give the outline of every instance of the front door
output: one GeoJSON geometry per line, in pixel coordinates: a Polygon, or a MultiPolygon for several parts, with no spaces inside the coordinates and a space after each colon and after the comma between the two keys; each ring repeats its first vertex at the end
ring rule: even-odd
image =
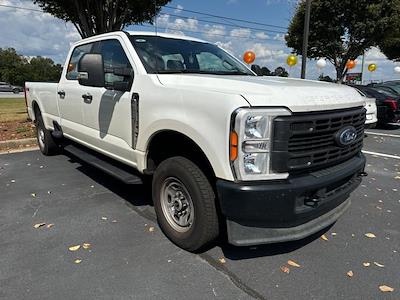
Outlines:
{"type": "Polygon", "coordinates": [[[89,44],[80,45],[74,48],[72,52],[65,76],[62,77],[59,84],[57,93],[61,126],[64,134],[80,141],[85,141],[85,135],[83,116],[83,100],[82,96],[85,87],[80,85],[77,79],[78,72],[77,68],[79,59],[85,54],[90,53],[94,43],[87,43],[89,44]]]}
{"type": "Polygon", "coordinates": [[[116,38],[105,40],[101,40],[91,52],[97,53],[101,53],[103,58],[105,71],[105,81],[107,88],[85,87],[82,90],[86,95],[87,100],[83,102],[83,117],[86,131],[90,133],[87,137],[89,143],[105,152],[131,162],[135,162],[135,158],[132,150],[132,130],[131,107],[132,93],[117,91],[112,88],[114,82],[128,80],[122,76],[116,76],[110,71],[116,68],[133,68],[123,47],[123,41],[116,38]]]}

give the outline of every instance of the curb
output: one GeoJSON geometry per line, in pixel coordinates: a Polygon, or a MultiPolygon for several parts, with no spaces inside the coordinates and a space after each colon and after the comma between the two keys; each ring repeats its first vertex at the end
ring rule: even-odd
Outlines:
{"type": "Polygon", "coordinates": [[[27,139],[10,140],[4,141],[0,141],[0,152],[5,152],[10,150],[28,148],[37,147],[37,142],[36,138],[25,138],[27,139]]]}

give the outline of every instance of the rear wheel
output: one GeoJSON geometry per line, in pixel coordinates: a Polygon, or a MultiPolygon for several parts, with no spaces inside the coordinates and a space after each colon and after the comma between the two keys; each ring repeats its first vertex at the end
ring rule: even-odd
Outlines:
{"type": "Polygon", "coordinates": [[[13,89],[13,92],[14,94],[18,94],[20,92],[19,89],[13,89]]]}
{"type": "Polygon", "coordinates": [[[169,239],[182,248],[189,251],[195,251],[199,250],[211,242],[218,236],[219,232],[218,217],[215,204],[215,195],[211,185],[206,177],[199,167],[189,160],[183,157],[172,157],[162,162],[156,170],[153,178],[152,189],[155,210],[160,227],[169,239]]]}
{"type": "Polygon", "coordinates": [[[39,147],[40,151],[45,155],[47,156],[56,154],[59,150],[59,148],[54,139],[52,136],[50,131],[46,129],[42,118],[40,114],[37,118],[36,122],[37,140],[39,147]]]}

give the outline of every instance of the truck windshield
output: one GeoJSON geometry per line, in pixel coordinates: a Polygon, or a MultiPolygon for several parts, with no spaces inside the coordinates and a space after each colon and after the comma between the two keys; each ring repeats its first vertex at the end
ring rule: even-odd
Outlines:
{"type": "Polygon", "coordinates": [[[245,75],[254,76],[254,74],[230,55],[215,45],[207,43],[156,36],[131,36],[130,39],[142,62],[145,68],[148,73],[170,74],[177,73],[193,73],[204,74],[227,75],[245,75]]]}

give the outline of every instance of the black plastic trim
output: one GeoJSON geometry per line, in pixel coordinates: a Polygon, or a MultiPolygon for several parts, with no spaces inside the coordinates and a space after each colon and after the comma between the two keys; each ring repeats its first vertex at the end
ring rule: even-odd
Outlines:
{"type": "Polygon", "coordinates": [[[365,166],[365,158],[361,153],[355,157],[339,165],[301,176],[291,176],[285,180],[279,180],[256,182],[232,182],[218,179],[216,184],[222,213],[228,220],[249,228],[292,228],[309,222],[329,212],[345,202],[349,195],[361,183],[361,176],[365,166]]]}

